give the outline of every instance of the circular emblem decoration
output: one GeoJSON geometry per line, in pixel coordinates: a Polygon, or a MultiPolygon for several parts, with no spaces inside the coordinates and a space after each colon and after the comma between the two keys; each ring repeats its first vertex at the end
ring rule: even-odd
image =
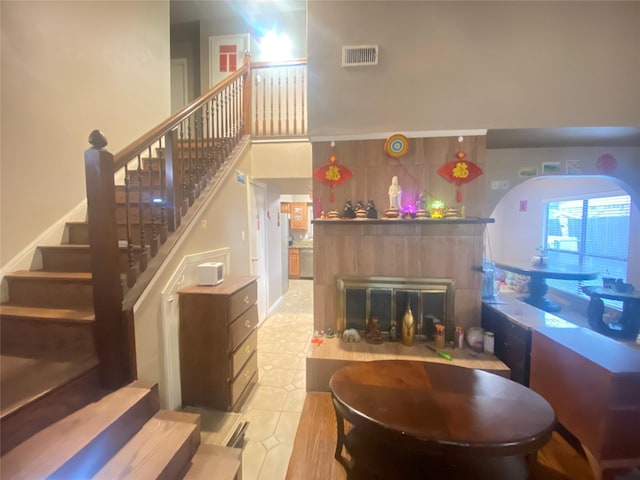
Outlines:
{"type": "Polygon", "coordinates": [[[613,155],[609,154],[603,154],[597,159],[596,166],[599,172],[604,174],[608,174],[612,172],[616,169],[617,165],[617,160],[613,155]]]}
{"type": "Polygon", "coordinates": [[[407,153],[409,144],[407,137],[401,134],[394,134],[387,139],[384,146],[385,152],[390,156],[394,158],[399,158],[403,156],[407,153]]]}

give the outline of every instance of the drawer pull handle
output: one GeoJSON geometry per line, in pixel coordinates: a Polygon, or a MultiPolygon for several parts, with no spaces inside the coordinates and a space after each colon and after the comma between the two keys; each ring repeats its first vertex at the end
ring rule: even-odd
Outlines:
{"type": "Polygon", "coordinates": [[[245,304],[249,304],[249,296],[247,295],[245,295],[243,299],[243,300],[245,304]]]}
{"type": "Polygon", "coordinates": [[[251,351],[251,348],[248,344],[246,347],[245,345],[245,351],[248,355],[251,351]]]}
{"type": "Polygon", "coordinates": [[[250,328],[251,324],[251,322],[247,319],[244,324],[246,328],[250,328]]]}
{"type": "Polygon", "coordinates": [[[244,374],[245,378],[249,378],[250,374],[250,373],[248,370],[244,372],[244,374]]]}

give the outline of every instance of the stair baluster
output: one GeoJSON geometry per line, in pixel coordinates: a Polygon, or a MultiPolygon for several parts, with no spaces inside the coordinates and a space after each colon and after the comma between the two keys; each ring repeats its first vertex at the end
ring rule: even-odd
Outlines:
{"type": "Polygon", "coordinates": [[[130,289],[135,283],[139,272],[135,265],[134,252],[134,248],[132,240],[131,225],[129,210],[130,198],[130,185],[131,183],[129,170],[126,164],[124,168],[125,173],[124,177],[125,187],[125,220],[127,249],[127,262],[128,266],[127,273],[127,285],[130,289]]]}
{"type": "MultiPolygon", "coordinates": [[[[139,268],[142,273],[146,270],[148,263],[148,251],[146,243],[145,232],[144,201],[144,185],[142,164],[140,153],[137,156],[137,173],[138,209],[140,232],[140,249],[138,261],[139,268]]],[[[151,180],[152,172],[149,172],[149,188],[151,185],[151,180]]],[[[130,208],[128,204],[126,208],[130,208]]]]}

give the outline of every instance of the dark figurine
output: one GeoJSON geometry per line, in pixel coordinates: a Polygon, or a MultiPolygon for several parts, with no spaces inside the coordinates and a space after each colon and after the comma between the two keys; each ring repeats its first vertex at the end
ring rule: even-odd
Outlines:
{"type": "Polygon", "coordinates": [[[378,213],[374,204],[373,200],[368,201],[367,210],[367,218],[372,219],[377,219],[378,217],[378,213]]]}
{"type": "Polygon", "coordinates": [[[352,204],[351,200],[347,200],[344,207],[342,217],[347,219],[351,219],[356,218],[356,214],[352,204]]]}
{"type": "Polygon", "coordinates": [[[381,331],[379,325],[379,319],[376,315],[372,315],[366,327],[365,338],[366,342],[373,344],[379,344],[383,343],[383,339],[381,331]]]}

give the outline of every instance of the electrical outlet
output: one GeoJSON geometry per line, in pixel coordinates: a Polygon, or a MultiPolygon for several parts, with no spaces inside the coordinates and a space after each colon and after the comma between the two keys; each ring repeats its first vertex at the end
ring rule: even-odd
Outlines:
{"type": "Polygon", "coordinates": [[[206,230],[207,226],[207,222],[206,220],[202,220],[201,223],[201,228],[204,230],[206,230]]]}
{"type": "Polygon", "coordinates": [[[491,181],[491,189],[494,190],[499,190],[500,188],[500,181],[494,180],[495,181],[491,181]]]}

